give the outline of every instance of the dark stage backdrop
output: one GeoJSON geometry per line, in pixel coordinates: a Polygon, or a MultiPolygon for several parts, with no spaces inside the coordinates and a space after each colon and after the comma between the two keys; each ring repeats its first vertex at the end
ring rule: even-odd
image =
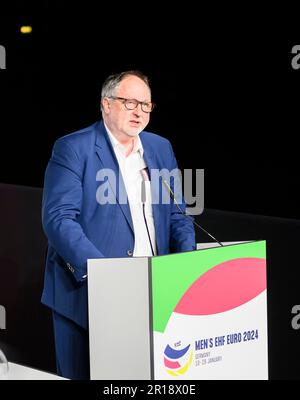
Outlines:
{"type": "MultiPolygon", "coordinates": [[[[105,17],[108,11],[104,7],[100,14],[89,5],[79,9],[69,3],[44,0],[40,2],[14,2],[9,11],[0,13],[0,44],[6,47],[7,69],[0,71],[1,154],[0,161],[0,182],[38,187],[42,187],[44,172],[55,139],[70,132],[85,127],[100,118],[99,105],[101,84],[108,74],[126,69],[140,69],[149,75],[153,90],[153,98],[157,105],[148,128],[170,139],[174,147],[180,168],[206,168],[205,207],[295,218],[300,218],[298,180],[299,176],[297,134],[298,95],[300,88],[300,71],[293,69],[291,49],[297,44],[298,36],[292,33],[292,22],[285,38],[276,31],[277,25],[262,17],[246,20],[243,14],[232,23],[225,19],[195,14],[189,9],[190,22],[184,30],[174,21],[155,18],[155,26],[138,22],[132,27],[125,24],[114,12],[114,20],[105,17]],[[22,24],[32,24],[32,35],[21,35],[18,30],[22,24]]],[[[148,17],[151,21],[151,8],[148,17]]]]}

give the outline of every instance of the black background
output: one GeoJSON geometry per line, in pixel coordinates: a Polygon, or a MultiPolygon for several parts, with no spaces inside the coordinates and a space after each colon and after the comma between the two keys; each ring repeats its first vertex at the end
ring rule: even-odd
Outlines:
{"type": "Polygon", "coordinates": [[[129,69],[140,69],[148,75],[152,84],[153,98],[157,104],[148,129],[169,138],[173,144],[180,168],[204,168],[206,176],[205,187],[205,207],[292,218],[300,218],[298,186],[299,177],[297,129],[300,72],[291,68],[291,49],[298,42],[297,24],[292,21],[293,9],[286,16],[282,10],[268,9],[218,7],[209,9],[173,6],[163,10],[154,5],[128,4],[108,6],[98,2],[74,3],[42,0],[38,2],[22,1],[10,2],[0,15],[0,43],[6,47],[8,69],[0,71],[1,137],[0,182],[42,187],[44,172],[55,138],[88,125],[100,118],[99,105],[101,85],[108,73],[129,69]],[[23,24],[33,25],[32,35],[21,35],[18,28],[23,24]]]}

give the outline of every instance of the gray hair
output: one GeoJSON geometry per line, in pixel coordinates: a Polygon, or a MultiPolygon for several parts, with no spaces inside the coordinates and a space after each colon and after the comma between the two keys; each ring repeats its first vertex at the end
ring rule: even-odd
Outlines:
{"type": "Polygon", "coordinates": [[[129,70],[131,71],[127,71],[119,73],[113,74],[107,77],[103,84],[101,94],[101,100],[105,97],[109,97],[114,95],[114,92],[122,80],[128,76],[135,76],[141,79],[148,87],[151,92],[151,89],[149,83],[148,77],[141,72],[137,70],[129,70]]]}

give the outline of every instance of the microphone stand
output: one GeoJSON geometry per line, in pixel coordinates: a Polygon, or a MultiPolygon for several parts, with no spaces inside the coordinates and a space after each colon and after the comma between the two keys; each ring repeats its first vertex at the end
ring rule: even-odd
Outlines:
{"type": "Polygon", "coordinates": [[[146,194],[145,180],[143,178],[142,182],[141,195],[142,207],[143,211],[143,215],[147,232],[151,249],[152,255],[153,256],[155,255],[152,243],[150,234],[146,217],[145,212],[146,194]]]}
{"type": "Polygon", "coordinates": [[[212,235],[202,227],[196,222],[195,223],[194,219],[185,213],[184,213],[182,209],[178,203],[172,190],[166,180],[163,180],[163,182],[167,189],[175,204],[181,213],[183,215],[187,218],[191,220],[193,224],[209,236],[221,246],[224,247],[224,245],[212,235]]]}

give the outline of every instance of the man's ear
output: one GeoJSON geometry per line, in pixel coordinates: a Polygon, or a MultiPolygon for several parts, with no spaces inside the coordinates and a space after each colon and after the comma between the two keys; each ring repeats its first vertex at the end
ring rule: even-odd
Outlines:
{"type": "Polygon", "coordinates": [[[104,97],[101,101],[102,109],[106,115],[107,114],[110,112],[110,102],[108,98],[106,97],[104,97]]]}

